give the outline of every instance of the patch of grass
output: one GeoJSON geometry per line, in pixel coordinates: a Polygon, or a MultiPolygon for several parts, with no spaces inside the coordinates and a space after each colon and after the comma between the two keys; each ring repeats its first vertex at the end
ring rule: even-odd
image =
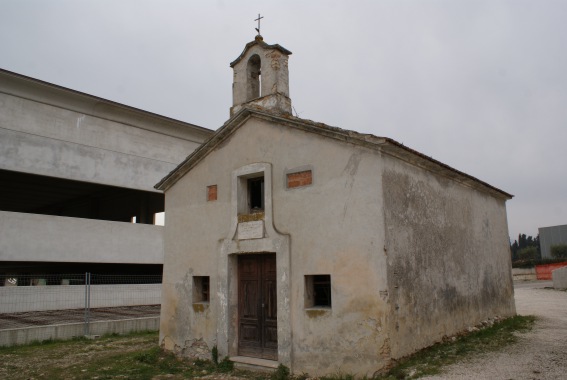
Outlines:
{"type": "MultiPolygon", "coordinates": [[[[233,369],[233,364],[227,357],[220,361],[216,353],[218,365],[211,360],[182,360],[158,347],[158,332],[143,332],[119,336],[105,336],[96,340],[80,339],[68,341],[54,341],[40,342],[23,346],[0,348],[0,377],[8,379],[95,379],[146,379],[170,377],[174,379],[186,379],[224,373],[252,380],[306,380],[308,374],[292,375],[287,367],[280,365],[276,371],[271,374],[263,374],[233,369]]],[[[411,379],[440,372],[444,366],[452,364],[471,354],[493,351],[518,340],[514,332],[530,330],[536,317],[517,316],[502,321],[491,326],[428,348],[401,360],[387,373],[373,379],[411,379]]],[[[333,375],[321,377],[320,380],[355,380],[354,376],[350,374],[338,373],[333,375]]]]}
{"type": "Polygon", "coordinates": [[[376,377],[376,379],[413,379],[428,375],[432,375],[440,373],[443,367],[457,362],[466,356],[479,353],[494,351],[517,341],[517,337],[513,332],[523,332],[531,329],[535,321],[535,316],[515,316],[496,323],[492,326],[461,336],[447,342],[439,343],[400,360],[397,364],[384,375],[376,377]]]}
{"type": "Polygon", "coordinates": [[[276,370],[272,373],[271,378],[271,380],[289,380],[290,378],[290,372],[289,368],[282,364],[279,364],[279,365],[276,370]]]}
{"type": "Polygon", "coordinates": [[[51,339],[40,341],[34,341],[26,344],[10,346],[6,347],[7,346],[0,347],[0,356],[13,354],[14,355],[21,355],[31,351],[37,350],[46,351],[56,351],[59,347],[64,346],[68,346],[78,344],[87,340],[86,338],[80,337],[76,337],[70,340],[57,340],[51,339]]]}
{"type": "Polygon", "coordinates": [[[158,362],[161,351],[161,349],[157,346],[153,348],[144,352],[140,352],[134,355],[134,359],[142,363],[151,364],[155,364],[158,362]]]}
{"type": "Polygon", "coordinates": [[[220,372],[226,373],[231,372],[234,368],[234,363],[226,356],[224,357],[222,361],[217,364],[217,370],[220,372]]]}
{"type": "Polygon", "coordinates": [[[127,378],[130,379],[150,379],[155,376],[159,375],[176,374],[183,373],[190,377],[194,372],[197,367],[191,365],[191,363],[178,360],[174,355],[164,352],[158,347],[152,347],[143,351],[120,353],[115,353],[110,356],[103,356],[89,362],[87,366],[66,372],[67,376],[70,372],[77,379],[96,376],[100,379],[127,378]]]}
{"type": "Polygon", "coordinates": [[[6,347],[0,347],[0,353],[9,352],[20,349],[27,349],[40,346],[46,346],[68,345],[74,342],[98,342],[110,339],[115,339],[121,337],[125,338],[142,337],[148,337],[157,339],[159,332],[147,330],[145,331],[135,332],[122,335],[114,333],[104,335],[98,339],[91,340],[83,336],[76,336],[70,339],[63,340],[59,339],[51,339],[33,341],[25,344],[6,347]]]}
{"type": "Polygon", "coordinates": [[[354,380],[355,378],[355,376],[351,374],[347,374],[340,372],[338,372],[338,373],[321,377],[320,376],[320,380],[354,380]]]}
{"type": "MultiPolygon", "coordinates": [[[[143,337],[150,337],[155,338],[157,339],[159,334],[157,331],[149,330],[143,330],[145,331],[140,331],[128,333],[127,334],[111,333],[103,335],[100,339],[109,339],[122,338],[143,337]]],[[[78,338],[82,339],[86,339],[87,338],[81,337],[78,338]]]]}

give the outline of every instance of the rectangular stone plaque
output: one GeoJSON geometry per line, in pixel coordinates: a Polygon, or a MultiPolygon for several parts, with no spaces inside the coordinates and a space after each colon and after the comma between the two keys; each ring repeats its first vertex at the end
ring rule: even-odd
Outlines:
{"type": "Polygon", "coordinates": [[[258,239],[263,238],[264,221],[260,220],[259,221],[243,222],[238,224],[238,239],[241,240],[254,239],[258,239]]]}

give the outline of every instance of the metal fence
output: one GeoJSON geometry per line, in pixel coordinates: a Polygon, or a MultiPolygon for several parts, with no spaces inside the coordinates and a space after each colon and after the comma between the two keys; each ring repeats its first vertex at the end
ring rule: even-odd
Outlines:
{"type": "Polygon", "coordinates": [[[52,325],[84,323],[84,335],[89,335],[92,322],[159,316],[162,275],[112,275],[85,273],[80,274],[18,275],[0,274],[0,330],[52,325]]]}

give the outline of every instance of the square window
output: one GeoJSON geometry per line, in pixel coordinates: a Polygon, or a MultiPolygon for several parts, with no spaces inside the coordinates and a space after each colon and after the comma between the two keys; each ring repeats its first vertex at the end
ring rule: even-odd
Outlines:
{"type": "Polygon", "coordinates": [[[318,307],[329,308],[332,306],[331,295],[331,275],[305,275],[305,308],[318,307]]]}
{"type": "Polygon", "coordinates": [[[193,276],[193,303],[208,303],[210,300],[210,276],[193,276]]]}

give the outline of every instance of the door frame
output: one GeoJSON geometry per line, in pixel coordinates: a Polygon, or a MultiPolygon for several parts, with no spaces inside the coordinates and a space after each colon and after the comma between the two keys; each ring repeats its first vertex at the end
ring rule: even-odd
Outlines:
{"type": "MultiPolygon", "coordinates": [[[[256,278],[258,281],[257,287],[258,297],[256,307],[256,317],[258,321],[259,347],[247,346],[242,341],[240,336],[238,336],[238,350],[239,356],[246,356],[272,360],[277,360],[277,347],[269,347],[266,343],[266,330],[274,322],[269,322],[266,318],[267,309],[264,305],[268,301],[267,286],[267,281],[271,280],[276,281],[277,277],[277,264],[275,252],[265,252],[252,255],[237,255],[238,265],[238,295],[239,305],[238,310],[237,331],[239,335],[242,331],[242,322],[244,318],[242,314],[243,310],[241,302],[242,288],[242,269],[241,264],[244,257],[252,257],[256,258],[257,269],[256,278]],[[267,277],[268,268],[265,266],[269,261],[265,259],[272,259],[275,266],[276,273],[271,276],[267,277]]],[[[277,290],[276,292],[276,324],[277,327],[277,290]]]]}

